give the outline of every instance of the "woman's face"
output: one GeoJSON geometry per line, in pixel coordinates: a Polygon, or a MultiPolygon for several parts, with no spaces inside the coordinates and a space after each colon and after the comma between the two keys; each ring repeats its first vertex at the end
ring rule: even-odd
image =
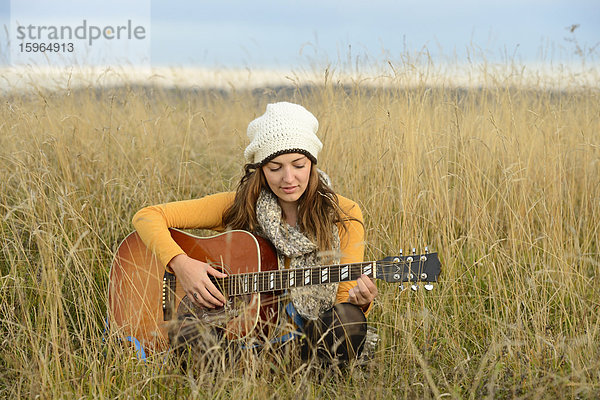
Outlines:
{"type": "Polygon", "coordinates": [[[276,157],[264,165],[262,169],[269,186],[273,192],[279,199],[280,203],[297,204],[298,199],[302,196],[308,185],[312,163],[309,158],[302,154],[298,153],[288,153],[276,157]]]}

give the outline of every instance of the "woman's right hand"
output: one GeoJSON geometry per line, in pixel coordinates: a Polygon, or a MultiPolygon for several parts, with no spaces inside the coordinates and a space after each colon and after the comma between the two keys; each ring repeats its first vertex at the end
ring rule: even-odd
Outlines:
{"type": "Polygon", "coordinates": [[[219,278],[225,278],[227,275],[215,269],[208,264],[190,257],[185,254],[178,254],[168,264],[175,274],[187,296],[201,306],[209,308],[213,308],[223,306],[226,300],[224,296],[217,288],[210,279],[209,275],[219,278]]]}

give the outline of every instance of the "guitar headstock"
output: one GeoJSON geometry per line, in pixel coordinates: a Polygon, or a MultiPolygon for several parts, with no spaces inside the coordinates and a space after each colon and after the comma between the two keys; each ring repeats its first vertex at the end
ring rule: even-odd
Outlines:
{"type": "Polygon", "coordinates": [[[402,256],[389,256],[377,262],[377,277],[391,283],[412,282],[412,283],[425,282],[429,284],[424,287],[429,290],[432,288],[431,282],[437,282],[438,275],[440,274],[441,267],[437,253],[414,254],[414,251],[412,255],[402,256]]]}

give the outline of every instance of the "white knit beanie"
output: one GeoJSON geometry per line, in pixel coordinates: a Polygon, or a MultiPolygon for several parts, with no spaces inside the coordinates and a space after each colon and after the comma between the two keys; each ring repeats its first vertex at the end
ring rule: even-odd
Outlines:
{"type": "Polygon", "coordinates": [[[281,154],[296,152],[307,155],[316,164],[317,156],[322,147],[322,143],[316,135],[318,128],[318,122],[314,115],[300,105],[286,102],[267,104],[266,113],[252,121],[248,126],[247,132],[250,142],[244,153],[247,162],[262,164],[281,154]]]}

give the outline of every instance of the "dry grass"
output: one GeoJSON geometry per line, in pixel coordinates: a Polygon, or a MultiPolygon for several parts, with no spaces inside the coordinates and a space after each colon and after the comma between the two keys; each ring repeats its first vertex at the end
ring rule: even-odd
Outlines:
{"type": "Polygon", "coordinates": [[[2,246],[0,262],[0,397],[100,397],[285,398],[490,397],[593,398],[600,395],[599,238],[600,214],[600,102],[598,89],[547,91],[504,85],[465,90],[418,86],[410,89],[339,86],[329,81],[317,86],[265,91],[191,91],[128,87],[55,91],[39,90],[31,95],[5,95],[0,106],[0,242],[2,246]],[[264,110],[265,103],[285,99],[303,104],[317,115],[324,145],[321,167],[329,173],[338,192],[361,203],[368,228],[369,259],[394,254],[401,247],[428,245],[439,251],[443,266],[442,280],[433,292],[401,293],[393,285],[379,284],[381,294],[370,320],[383,338],[374,359],[368,366],[350,368],[341,376],[278,355],[241,361],[240,368],[205,368],[186,375],[161,356],[142,363],[110,333],[103,335],[109,266],[115,246],[132,229],[130,221],[135,211],[147,204],[190,198],[234,188],[240,173],[247,123],[264,110]]]}

